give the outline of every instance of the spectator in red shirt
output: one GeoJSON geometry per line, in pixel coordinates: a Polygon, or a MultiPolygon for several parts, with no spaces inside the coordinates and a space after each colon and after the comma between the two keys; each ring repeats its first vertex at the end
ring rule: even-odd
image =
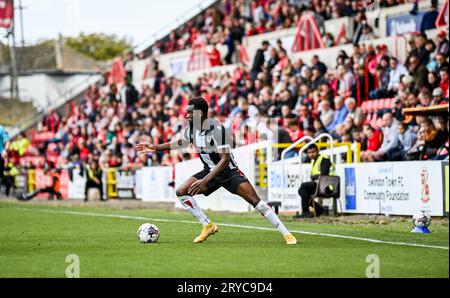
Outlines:
{"type": "Polygon", "coordinates": [[[216,46],[214,43],[212,51],[209,53],[208,54],[209,60],[212,67],[217,66],[218,66],[222,65],[221,56],[221,55],[216,46]]]}
{"type": "Polygon", "coordinates": [[[47,127],[48,131],[50,131],[54,133],[56,133],[59,123],[60,119],[59,115],[53,110],[46,116],[45,124],[47,127]]]}
{"type": "Polygon", "coordinates": [[[441,67],[439,74],[440,72],[441,81],[438,87],[442,89],[444,93],[444,97],[448,97],[449,95],[449,69],[446,67],[441,67]]]}
{"type": "Polygon", "coordinates": [[[361,152],[361,157],[363,161],[375,161],[374,156],[375,158],[375,154],[380,147],[382,142],[381,141],[381,134],[378,130],[374,130],[374,128],[366,123],[363,128],[363,132],[366,138],[367,142],[366,148],[365,150],[361,152]]]}
{"type": "Polygon", "coordinates": [[[285,129],[289,135],[292,140],[292,142],[294,142],[298,140],[304,136],[304,134],[302,130],[300,128],[299,124],[295,118],[296,117],[292,117],[292,118],[285,119],[286,124],[285,129]]]}
{"type": "Polygon", "coordinates": [[[88,156],[90,152],[88,148],[86,147],[86,143],[81,137],[78,141],[79,156],[82,161],[86,162],[88,158],[88,156]]]}

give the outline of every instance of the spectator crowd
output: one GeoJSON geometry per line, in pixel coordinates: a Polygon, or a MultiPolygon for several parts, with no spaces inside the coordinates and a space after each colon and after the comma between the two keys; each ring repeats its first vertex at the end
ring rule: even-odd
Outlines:
{"type": "MultiPolygon", "coordinates": [[[[81,100],[68,103],[66,115],[52,110],[39,122],[33,137],[23,134],[9,144],[3,153],[5,163],[12,162],[26,168],[42,167],[47,168],[74,169],[97,159],[102,169],[114,167],[125,169],[135,169],[145,166],[161,165],[169,166],[194,157],[196,153],[190,148],[182,151],[160,152],[147,156],[137,156],[135,144],[142,142],[163,143],[178,135],[185,124],[186,105],[191,97],[202,96],[210,105],[209,116],[216,118],[233,132],[238,146],[256,142],[277,133],[279,142],[291,143],[306,135],[313,137],[325,132],[330,133],[338,142],[360,142],[362,147],[361,156],[363,161],[387,161],[448,159],[449,134],[448,117],[405,116],[402,112],[404,108],[436,106],[449,103],[449,43],[446,31],[440,31],[433,40],[424,33],[413,34],[409,40],[410,50],[404,64],[396,58],[386,45],[373,46],[362,42],[355,43],[350,54],[341,50],[332,65],[325,65],[316,54],[310,61],[290,60],[280,41],[276,46],[264,41],[256,53],[251,66],[238,65],[232,72],[220,73],[206,72],[193,83],[187,83],[165,74],[155,62],[150,75],[150,83],[142,85],[139,92],[133,84],[130,70],[124,84],[115,84],[106,72],[102,80],[88,89],[81,100]],[[368,102],[392,97],[391,104],[370,114],[363,108],[368,102]],[[275,119],[278,125],[261,125],[266,123],[264,119],[275,119]]],[[[260,8],[250,15],[255,24],[273,18],[275,29],[290,23],[286,18],[279,20],[275,18],[308,1],[249,1],[260,8]]],[[[323,1],[311,1],[311,9],[326,16],[356,11],[354,1],[336,1],[326,6],[323,1]]],[[[234,1],[236,5],[228,7],[224,0],[225,7],[237,17],[231,23],[245,19],[245,10],[239,9],[245,1],[234,1]]],[[[381,1],[388,6],[398,1],[381,1]]],[[[213,16],[206,24],[215,24],[213,16]]],[[[215,13],[207,10],[204,15],[208,16],[215,13]]]]}
{"type": "MultiPolygon", "coordinates": [[[[199,39],[205,43],[213,45],[222,44],[226,46],[227,53],[223,63],[231,65],[233,55],[237,50],[237,46],[241,44],[244,37],[295,27],[301,15],[312,15],[319,27],[325,45],[329,47],[336,45],[369,40],[375,37],[373,28],[368,24],[365,13],[368,1],[358,0],[354,1],[344,0],[314,0],[310,1],[300,0],[223,0],[217,4],[213,5],[154,43],[148,54],[155,56],[162,54],[191,48],[194,42],[199,39]],[[335,36],[331,33],[325,31],[324,22],[329,19],[342,17],[347,16],[354,18],[354,34],[349,40],[345,37],[335,36]]],[[[389,7],[408,2],[405,0],[379,0],[380,7],[389,7]]]]}

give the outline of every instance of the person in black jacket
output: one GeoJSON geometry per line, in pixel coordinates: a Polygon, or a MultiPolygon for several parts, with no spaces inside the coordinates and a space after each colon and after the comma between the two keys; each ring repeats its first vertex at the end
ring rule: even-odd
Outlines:
{"type": "Polygon", "coordinates": [[[269,42],[267,41],[263,41],[262,44],[262,48],[258,49],[255,55],[252,68],[251,69],[251,76],[253,80],[256,80],[258,73],[263,71],[263,67],[265,62],[265,52],[269,47],[269,42]]]}
{"type": "Polygon", "coordinates": [[[86,170],[87,174],[87,179],[85,189],[85,201],[88,201],[88,190],[91,188],[96,188],[99,190],[100,196],[100,200],[105,200],[103,197],[103,192],[102,175],[103,175],[102,171],[99,166],[98,160],[92,159],[86,170]]]}
{"type": "Polygon", "coordinates": [[[128,109],[133,106],[137,102],[139,98],[139,94],[134,85],[132,85],[131,81],[127,76],[126,81],[126,85],[122,88],[125,88],[125,103],[128,109]]]}

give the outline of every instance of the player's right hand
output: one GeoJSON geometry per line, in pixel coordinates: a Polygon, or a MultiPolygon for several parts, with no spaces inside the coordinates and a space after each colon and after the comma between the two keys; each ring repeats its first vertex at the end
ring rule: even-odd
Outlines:
{"type": "Polygon", "coordinates": [[[154,145],[149,143],[141,143],[137,145],[136,148],[138,152],[138,154],[147,154],[156,152],[156,149],[154,145]]]}

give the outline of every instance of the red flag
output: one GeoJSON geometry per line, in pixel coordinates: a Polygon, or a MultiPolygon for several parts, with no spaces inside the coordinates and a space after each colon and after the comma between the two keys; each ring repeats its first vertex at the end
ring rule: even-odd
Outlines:
{"type": "Polygon", "coordinates": [[[14,11],[13,7],[12,2],[11,0],[0,0],[0,27],[5,28],[7,29],[11,27],[14,17],[14,11]]]}

